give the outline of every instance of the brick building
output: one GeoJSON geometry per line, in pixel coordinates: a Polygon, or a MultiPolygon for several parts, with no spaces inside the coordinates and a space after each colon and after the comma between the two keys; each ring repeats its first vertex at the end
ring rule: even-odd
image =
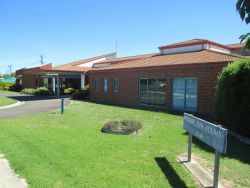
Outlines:
{"type": "Polygon", "coordinates": [[[18,82],[23,85],[23,88],[34,88],[42,86],[49,88],[54,93],[60,96],[60,90],[69,87],[73,87],[77,89],[84,88],[85,85],[89,83],[90,89],[90,100],[105,102],[116,104],[134,106],[151,106],[168,110],[187,111],[200,114],[209,117],[213,117],[213,110],[215,94],[215,89],[218,75],[225,66],[239,57],[250,55],[249,51],[243,49],[241,44],[222,45],[208,40],[198,39],[191,40],[159,47],[159,53],[155,53],[142,55],[117,58],[115,53],[108,54],[91,58],[54,67],[51,64],[29,69],[21,69],[16,72],[18,82]]]}
{"type": "Polygon", "coordinates": [[[95,68],[88,71],[90,88],[90,99],[92,100],[132,106],[151,106],[161,108],[168,110],[187,111],[200,114],[209,117],[213,117],[213,109],[215,94],[215,90],[218,73],[228,64],[240,56],[232,54],[232,49],[228,46],[205,40],[194,39],[192,40],[165,46],[159,47],[160,53],[138,60],[122,62],[108,66],[95,68]]]}

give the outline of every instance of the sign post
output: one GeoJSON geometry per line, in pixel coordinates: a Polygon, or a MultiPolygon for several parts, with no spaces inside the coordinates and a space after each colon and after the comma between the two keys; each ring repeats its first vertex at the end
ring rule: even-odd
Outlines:
{"type": "Polygon", "coordinates": [[[220,126],[216,125],[204,120],[194,116],[190,114],[184,113],[184,129],[189,132],[188,151],[188,162],[191,162],[191,152],[192,140],[192,136],[194,136],[197,138],[210,146],[215,149],[215,157],[214,172],[213,187],[218,188],[219,170],[220,155],[221,153],[225,154],[226,153],[227,143],[227,130],[223,128],[220,126]]]}
{"type": "Polygon", "coordinates": [[[192,134],[189,133],[188,146],[188,162],[191,162],[191,154],[192,146],[191,148],[192,144],[192,134]]]}
{"type": "Polygon", "coordinates": [[[64,112],[64,98],[62,98],[61,101],[61,114],[65,113],[64,112]]]}

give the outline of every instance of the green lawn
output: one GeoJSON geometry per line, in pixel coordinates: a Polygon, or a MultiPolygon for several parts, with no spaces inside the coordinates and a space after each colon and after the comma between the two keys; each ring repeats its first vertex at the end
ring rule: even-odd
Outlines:
{"type": "Polygon", "coordinates": [[[13,91],[0,90],[0,94],[11,93],[17,93],[13,91]]]}
{"type": "MultiPolygon", "coordinates": [[[[31,116],[27,116],[11,119],[0,120],[0,153],[4,153],[6,157],[10,162],[15,171],[27,180],[31,187],[167,187],[194,187],[197,185],[183,166],[176,162],[176,157],[181,154],[187,152],[187,136],[182,128],[183,120],[182,116],[171,115],[165,113],[117,107],[105,105],[83,102],[74,102],[74,104],[66,109],[64,115],[60,115],[59,111],[54,111],[31,116]],[[100,132],[100,130],[105,123],[112,120],[121,120],[124,119],[130,119],[139,121],[143,124],[143,128],[140,134],[127,136],[106,134],[100,132]]],[[[221,163],[220,180],[227,179],[226,183],[237,187],[250,185],[250,147],[240,143],[230,138],[229,143],[228,156],[222,158],[221,163]]],[[[213,167],[214,153],[203,145],[195,141],[193,151],[205,165],[209,168],[213,167]]]]}
{"type": "Polygon", "coordinates": [[[15,100],[7,97],[1,96],[0,96],[0,107],[8,105],[13,104],[17,101],[15,100]]]}

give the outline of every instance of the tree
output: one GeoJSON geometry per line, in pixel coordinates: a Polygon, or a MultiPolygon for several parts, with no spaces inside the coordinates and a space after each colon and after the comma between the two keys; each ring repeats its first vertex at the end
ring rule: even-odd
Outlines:
{"type": "MultiPolygon", "coordinates": [[[[243,22],[244,20],[246,24],[249,24],[250,22],[250,1],[248,0],[238,0],[236,4],[236,8],[243,22]]],[[[241,40],[241,44],[243,42],[245,42],[245,44],[244,48],[250,49],[250,33],[246,33],[246,34],[241,35],[239,39],[241,40]]]]}

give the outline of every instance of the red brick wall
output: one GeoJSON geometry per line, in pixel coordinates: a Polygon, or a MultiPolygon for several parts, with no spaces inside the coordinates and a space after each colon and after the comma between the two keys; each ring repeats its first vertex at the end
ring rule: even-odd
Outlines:
{"type": "Polygon", "coordinates": [[[214,64],[185,66],[179,67],[175,66],[162,68],[155,68],[140,70],[114,70],[106,72],[105,71],[101,72],[96,71],[89,74],[90,94],[90,100],[109,102],[123,105],[138,106],[139,104],[139,94],[138,90],[139,86],[139,78],[144,77],[164,77],[166,80],[166,110],[172,110],[172,78],[177,77],[196,77],[198,81],[198,93],[197,110],[198,114],[203,115],[209,117],[213,117],[213,110],[215,91],[217,77],[222,68],[228,64],[226,63],[222,63],[218,64],[214,64]],[[118,93],[114,93],[112,88],[113,82],[113,78],[118,78],[119,82],[119,89],[118,93]],[[104,78],[108,78],[108,90],[106,93],[103,91],[102,82],[104,78]],[[94,92],[94,79],[98,77],[98,92],[94,92]]]}
{"type": "Polygon", "coordinates": [[[23,74],[22,79],[22,88],[36,88],[40,86],[40,85],[41,79],[40,81],[39,75],[35,75],[23,74]],[[36,78],[37,80],[37,86],[36,83],[36,78]]]}

